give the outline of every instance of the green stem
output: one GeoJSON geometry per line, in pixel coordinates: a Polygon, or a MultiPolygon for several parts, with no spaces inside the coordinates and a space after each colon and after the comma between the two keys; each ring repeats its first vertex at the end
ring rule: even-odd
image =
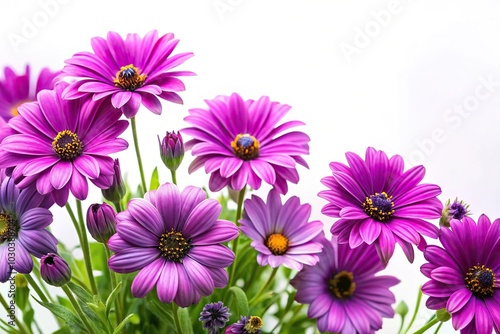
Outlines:
{"type": "MultiPolygon", "coordinates": [[[[114,300],[116,312],[117,324],[120,324],[123,319],[123,315],[122,311],[121,300],[120,298],[115,298],[115,302],[114,300]]],[[[106,266],[107,269],[109,273],[111,280],[111,292],[112,290],[113,292],[117,285],[117,280],[116,273],[108,268],[110,266],[106,266]]],[[[111,256],[111,252],[106,244],[103,244],[105,251],[107,262],[111,256]]]]}
{"type": "Polygon", "coordinates": [[[421,287],[420,285],[418,292],[417,299],[414,312],[412,316],[411,320],[408,326],[404,332],[405,334],[408,333],[415,320],[420,306],[422,296],[422,292],[421,287]]]}
{"type": "Polygon", "coordinates": [[[438,325],[438,326],[435,331],[434,334],[437,334],[438,333],[440,329],[443,324],[443,322],[440,322],[438,325]]]}
{"type": "Polygon", "coordinates": [[[178,307],[173,301],[172,303],[172,312],[176,329],[176,333],[178,334],[182,334],[180,322],[178,316],[178,307]]]}
{"type": "Polygon", "coordinates": [[[425,332],[425,331],[433,326],[437,323],[440,322],[437,318],[434,318],[434,319],[425,324],[424,326],[415,332],[413,333],[416,334],[421,334],[425,332]]]}
{"type": "Polygon", "coordinates": [[[80,306],[74,297],[71,291],[67,286],[68,285],[64,285],[61,287],[66,294],[73,307],[81,319],[87,329],[89,333],[93,334],[95,332],[94,331],[89,322],[86,316],[83,312],[80,306]]]}
{"type": "Polygon", "coordinates": [[[80,242],[81,248],[83,252],[85,265],[92,292],[96,296],[98,293],[97,287],[93,273],[91,258],[90,251],[85,224],[83,217],[82,205],[80,200],[76,200],[78,216],[82,233],[80,242]]]}
{"type": "Polygon", "coordinates": [[[273,281],[273,280],[277,273],[279,269],[279,265],[278,267],[274,268],[267,282],[266,283],[254,297],[249,301],[249,305],[251,306],[260,299],[261,295],[266,292],[271,285],[273,281]]]}
{"type": "Polygon", "coordinates": [[[74,226],[78,236],[79,240],[80,242],[81,240],[81,234],[82,234],[77,220],[71,207],[69,203],[65,203],[67,204],[65,206],[69,214],[74,226]]]}
{"type": "MultiPolygon", "coordinates": [[[[230,274],[229,279],[229,283],[227,286],[228,288],[232,287],[235,281],[236,264],[237,258],[238,247],[239,239],[239,233],[238,235],[233,241],[232,249],[235,255],[235,258],[228,271],[230,274]]],[[[235,218],[235,222],[236,226],[239,226],[239,221],[241,217],[242,213],[243,203],[244,195],[245,197],[246,186],[240,190],[238,198],[237,207],[235,218]]]]}
{"type": "Polygon", "coordinates": [[[147,188],[145,180],[143,168],[142,161],[140,153],[138,140],[136,126],[135,117],[131,117],[131,123],[133,138],[136,155],[140,173],[142,189],[143,191],[143,195],[147,190],[147,188]]]}
{"type": "MultiPolygon", "coordinates": [[[[15,314],[14,315],[14,321],[18,327],[20,332],[24,334],[28,334],[32,332],[26,327],[24,323],[20,322],[15,314]]],[[[10,311],[9,307],[2,294],[0,294],[0,302],[3,306],[7,312],[7,314],[11,314],[8,312],[10,311]]]]}
{"type": "Polygon", "coordinates": [[[172,183],[177,185],[177,181],[176,172],[175,170],[171,170],[172,183]]]}
{"type": "MultiPolygon", "coordinates": [[[[40,273],[39,266],[38,262],[35,261],[34,263],[33,272],[35,275],[40,285],[38,285],[43,291],[46,297],[48,298],[49,302],[53,303],[54,301],[47,288],[45,283],[42,279],[40,273]]],[[[55,317],[58,319],[60,318],[55,317]]]]}
{"type": "Polygon", "coordinates": [[[121,212],[122,210],[123,212],[122,204],[121,206],[121,201],[120,201],[113,202],[114,205],[117,213],[121,212]]]}
{"type": "Polygon", "coordinates": [[[26,274],[28,275],[24,275],[24,276],[35,291],[41,300],[46,303],[50,303],[48,299],[37,283],[31,276],[30,274],[26,274]]]}

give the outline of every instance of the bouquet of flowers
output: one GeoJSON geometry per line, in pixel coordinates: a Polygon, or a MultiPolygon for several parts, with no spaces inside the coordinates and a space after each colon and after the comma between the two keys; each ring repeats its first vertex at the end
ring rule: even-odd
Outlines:
{"type": "Polygon", "coordinates": [[[383,318],[401,317],[400,333],[421,333],[450,319],[454,329],[463,333],[500,333],[500,220],[492,221],[484,214],[476,222],[468,216],[469,206],[457,199],[444,204],[436,197],[442,193],[438,185],[422,183],[425,173],[423,165],[406,169],[400,155],[389,156],[369,146],[364,157],[352,152],[345,153],[347,163],[331,162],[331,174],[321,178],[325,188],[318,195],[326,201],[321,213],[337,219],[329,225],[310,220],[311,206],[295,195],[288,194],[288,184],[299,182],[298,165],[308,168],[309,135],[299,130],[304,122],[284,119],[291,107],[264,96],[247,100],[236,93],[207,100],[205,107],[191,108],[185,117],[186,127],[158,137],[158,153],[172,178],[160,181],[157,167],[147,179],[141,158],[136,119],[142,106],[158,116],[163,112],[160,100],[181,104],[179,93],[186,88],[180,78],[195,73],[176,69],[194,54],[173,52],[178,42],[171,33],[160,36],[154,29],[143,37],[132,33],[123,38],[117,32],[91,39],[92,52],[77,52],[60,71],[43,70],[37,79],[36,94],[30,94],[30,69],[20,76],[7,66],[0,86],[0,281],[10,286],[8,296],[0,295],[0,300],[9,317],[0,319],[0,328],[6,333],[44,333],[44,325],[35,311],[43,307],[54,315],[59,328],[53,333],[318,333],[372,333],[382,328],[383,318]],[[399,245],[410,263],[416,250],[423,253],[427,262],[419,269],[428,280],[419,290],[419,299],[409,323],[404,322],[410,310],[403,301],[397,305],[390,288],[400,282],[396,277],[381,274],[399,245]],[[76,248],[69,247],[50,231],[53,206],[65,207],[80,242],[76,248]],[[119,161],[111,156],[128,149],[129,143],[120,136],[130,127],[140,175],[140,182],[124,182],[119,161]],[[188,173],[203,169],[209,176],[208,188],[177,185],[176,173],[186,152],[193,154],[188,173]],[[422,293],[428,296],[426,307],[437,312],[421,329],[412,329],[422,293]],[[103,193],[99,203],[88,204],[89,182],[103,193]],[[261,188],[263,182],[272,188],[264,199],[249,192],[261,188]],[[428,246],[426,238],[439,240],[428,246]],[[84,258],[73,255],[80,248],[84,258]]]}

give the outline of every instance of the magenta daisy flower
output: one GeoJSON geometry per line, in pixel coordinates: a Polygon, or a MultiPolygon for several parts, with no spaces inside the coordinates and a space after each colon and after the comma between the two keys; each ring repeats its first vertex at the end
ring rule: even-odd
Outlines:
{"type": "Polygon", "coordinates": [[[273,269],[281,265],[296,270],[301,270],[304,264],[313,265],[318,262],[317,253],[321,252],[322,244],[313,239],[323,231],[323,224],[319,221],[308,222],[312,207],[308,204],[301,205],[299,198],[295,196],[291,197],[282,205],[280,194],[275,190],[271,190],[268,195],[267,203],[257,196],[253,195],[244,202],[244,208],[243,217],[240,221],[241,225],[241,231],[252,239],[251,246],[258,250],[257,262],[262,266],[270,265],[273,269]]]}
{"type": "Polygon", "coordinates": [[[481,214],[477,224],[470,218],[466,216],[462,217],[462,221],[451,219],[451,229],[442,227],[439,238],[443,247],[432,245],[427,246],[424,252],[424,258],[430,262],[422,265],[421,272],[431,280],[422,286],[422,293],[430,296],[425,305],[430,309],[436,310],[444,308],[451,314],[453,327],[463,333],[492,333],[493,329],[500,334],[500,219],[496,219],[492,224],[487,216],[481,214]]]}
{"type": "Polygon", "coordinates": [[[334,176],[325,177],[321,181],[328,189],[319,193],[320,197],[326,199],[329,203],[323,207],[322,212],[326,215],[340,218],[331,228],[332,234],[338,236],[339,243],[348,243],[352,249],[364,243],[374,244],[383,263],[386,264],[393,255],[396,242],[400,245],[409,261],[413,263],[414,255],[413,244],[418,246],[422,251],[426,244],[423,235],[433,238],[438,238],[438,227],[422,219],[440,218],[443,204],[435,197],[442,192],[439,186],[431,184],[419,184],[425,174],[424,166],[416,166],[403,173],[403,160],[400,155],[396,155],[389,159],[383,151],[378,151],[369,147],[366,152],[365,160],[353,153],[347,152],[346,156],[349,166],[336,162],[329,164],[334,176]]]}
{"type": "Polygon", "coordinates": [[[4,138],[0,144],[0,167],[13,167],[12,174],[19,188],[24,188],[35,182],[39,194],[51,194],[57,204],[61,206],[66,204],[70,191],[77,199],[84,200],[88,193],[87,179],[103,190],[111,186],[114,174],[113,159],[107,155],[126,149],[128,145],[124,139],[116,138],[128,127],[128,121],[120,120],[121,112],[108,105],[88,100],[65,101],[59,96],[68,83],[60,82],[52,91],[44,90],[38,94],[38,102],[22,104],[19,108],[19,115],[8,123],[12,133],[4,138]]]}
{"type": "Polygon", "coordinates": [[[16,187],[12,178],[6,177],[2,170],[0,170],[0,282],[6,282],[10,277],[14,269],[18,273],[29,274],[33,268],[33,261],[31,255],[40,258],[47,253],[56,252],[58,240],[49,232],[45,229],[53,220],[53,216],[49,209],[53,203],[52,199],[48,196],[40,195],[33,186],[20,190],[16,187]]]}
{"type": "Polygon", "coordinates": [[[212,100],[204,101],[209,105],[209,109],[189,109],[190,115],[184,119],[193,126],[180,131],[194,138],[186,143],[186,149],[192,148],[192,154],[196,157],[189,167],[190,174],[204,165],[206,173],[211,173],[209,184],[210,191],[218,191],[227,185],[236,190],[240,190],[247,184],[254,189],[259,189],[263,180],[277,189],[282,193],[286,193],[288,189],[287,182],[297,183],[299,178],[296,168],[296,162],[308,168],[306,163],[301,156],[309,153],[309,138],[306,134],[296,131],[288,132],[289,128],[305,124],[298,121],[291,121],[276,125],[289,111],[290,106],[270,101],[268,97],[262,97],[256,101],[252,100],[244,101],[238,94],[234,93],[230,96],[220,96],[212,100]]]}
{"type": "Polygon", "coordinates": [[[291,281],[292,286],[297,289],[296,300],[300,303],[310,304],[308,312],[308,318],[317,318],[317,327],[321,332],[348,333],[373,333],[381,328],[383,317],[390,318],[394,316],[394,311],[391,305],[395,302],[395,298],[389,288],[400,282],[397,278],[390,276],[375,276],[383,267],[374,248],[364,244],[352,250],[347,244],[337,244],[335,240],[329,241],[323,238],[323,251],[319,255],[320,261],[314,266],[305,266],[291,281]]]}
{"type": "Polygon", "coordinates": [[[67,87],[63,94],[64,99],[75,99],[91,94],[94,101],[110,96],[112,105],[116,108],[120,108],[128,119],[135,116],[141,104],[154,113],[161,114],[162,106],[157,97],[176,103],[182,104],[182,100],[176,92],[185,90],[184,83],[176,77],[194,75],[194,73],[186,71],[169,71],[194,55],[190,53],[171,54],[180,40],[174,39],[174,34],[167,34],[159,37],[157,30],[152,30],[142,38],[137,34],[128,34],[125,40],[115,32],[109,32],[106,39],[99,37],[95,37],[90,41],[94,52],[80,52],[67,60],[63,72],[78,79],[67,87]]]}
{"type": "Polygon", "coordinates": [[[222,209],[220,203],[213,199],[206,199],[206,193],[200,188],[188,186],[181,193],[175,184],[166,183],[154,191],[147,192],[144,199],[131,199],[127,210],[119,213],[116,217],[116,234],[111,237],[108,243],[110,249],[116,253],[109,260],[108,265],[114,272],[129,273],[139,271],[132,284],[132,294],[139,298],[145,297],[155,286],[160,301],[167,303],[174,301],[182,308],[199,302],[202,296],[210,295],[215,289],[225,287],[228,282],[228,274],[224,269],[234,261],[234,253],[227,247],[221,244],[237,237],[238,230],[234,223],[218,219],[222,209]]]}
{"type": "Polygon", "coordinates": [[[9,67],[4,67],[4,72],[5,76],[4,80],[0,80],[0,119],[6,122],[11,118],[18,115],[17,107],[26,102],[31,102],[36,100],[36,94],[44,89],[53,89],[56,78],[61,72],[60,71],[54,72],[47,68],[42,69],[36,81],[36,86],[30,85],[30,66],[26,66],[24,74],[18,75],[9,67]]]}

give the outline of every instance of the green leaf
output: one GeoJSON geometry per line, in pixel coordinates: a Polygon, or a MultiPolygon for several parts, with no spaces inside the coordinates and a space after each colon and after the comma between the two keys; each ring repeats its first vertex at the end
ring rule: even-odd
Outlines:
{"type": "Polygon", "coordinates": [[[194,334],[191,322],[189,311],[187,308],[178,308],[177,313],[179,320],[182,334],[194,334]]]}
{"type": "Polygon", "coordinates": [[[31,325],[33,322],[34,316],[35,314],[33,309],[28,305],[29,307],[23,311],[23,321],[26,325],[27,327],[31,329],[31,325]]]}
{"type": "Polygon", "coordinates": [[[134,316],[134,313],[133,313],[131,314],[130,314],[117,326],[113,332],[113,334],[117,334],[121,333],[124,327],[132,316],[134,316]]]}
{"type": "Polygon", "coordinates": [[[154,169],[151,177],[149,189],[152,190],[156,190],[159,186],[160,185],[159,180],[158,169],[156,166],[155,169],[154,169]]]}
{"type": "Polygon", "coordinates": [[[42,302],[33,297],[38,303],[49,310],[55,315],[60,318],[64,320],[73,332],[85,332],[86,328],[85,327],[79,318],[68,309],[66,307],[56,304],[42,302]]]}
{"type": "Polygon", "coordinates": [[[122,285],[122,282],[120,281],[115,288],[108,297],[106,301],[105,312],[107,318],[111,309],[112,304],[113,304],[119,293],[122,285]]]}
{"type": "Polygon", "coordinates": [[[70,289],[77,297],[79,299],[85,303],[88,303],[93,302],[93,298],[91,294],[87,291],[78,285],[70,281],[70,282],[67,283],[67,285],[70,289]]]}
{"type": "Polygon", "coordinates": [[[107,266],[106,257],[104,253],[104,249],[103,244],[96,242],[90,242],[89,244],[91,257],[92,265],[93,270],[101,271],[102,272],[106,270],[107,266]]]}
{"type": "Polygon", "coordinates": [[[72,334],[69,328],[70,327],[65,326],[52,333],[53,334],[72,334]]]}
{"type": "MultiPolygon", "coordinates": [[[[0,319],[1,324],[0,325],[0,329],[2,329],[4,333],[15,334],[19,333],[21,332],[14,327],[10,325],[5,321],[2,319],[0,319]]],[[[9,321],[11,321],[10,318],[9,321]]]]}
{"type": "Polygon", "coordinates": [[[96,333],[107,333],[108,329],[103,321],[106,321],[104,313],[105,313],[105,308],[104,304],[100,303],[102,305],[98,305],[91,303],[84,303],[79,301],[80,306],[87,317],[91,326],[94,328],[99,328],[100,330],[96,333]]]}
{"type": "Polygon", "coordinates": [[[234,315],[241,315],[249,315],[249,306],[247,297],[244,291],[240,288],[236,286],[232,286],[228,291],[228,304],[230,309],[234,315]]]}

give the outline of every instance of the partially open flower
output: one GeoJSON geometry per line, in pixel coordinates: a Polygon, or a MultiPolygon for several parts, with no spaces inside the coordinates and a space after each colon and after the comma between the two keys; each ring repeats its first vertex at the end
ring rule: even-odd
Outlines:
{"type": "Polygon", "coordinates": [[[457,197],[452,204],[450,199],[448,199],[443,209],[441,217],[439,222],[440,226],[450,227],[450,220],[453,219],[462,220],[466,216],[470,215],[471,213],[469,209],[469,205],[464,202],[465,201],[460,200],[460,202],[457,197]]]}
{"type": "Polygon", "coordinates": [[[105,199],[114,203],[119,202],[123,198],[126,193],[126,187],[122,178],[120,164],[118,159],[115,158],[113,168],[114,172],[112,184],[108,189],[102,189],[102,194],[105,199]]]}
{"type": "Polygon", "coordinates": [[[67,263],[58,255],[54,253],[49,253],[41,257],[40,264],[40,273],[43,280],[47,283],[54,286],[62,286],[69,282],[71,278],[71,270],[67,263]]]}
{"type": "Polygon", "coordinates": [[[199,320],[202,322],[202,328],[207,329],[209,334],[215,334],[219,333],[219,328],[223,328],[229,319],[230,315],[228,307],[224,305],[220,300],[219,302],[206,304],[200,314],[199,320]]]}

